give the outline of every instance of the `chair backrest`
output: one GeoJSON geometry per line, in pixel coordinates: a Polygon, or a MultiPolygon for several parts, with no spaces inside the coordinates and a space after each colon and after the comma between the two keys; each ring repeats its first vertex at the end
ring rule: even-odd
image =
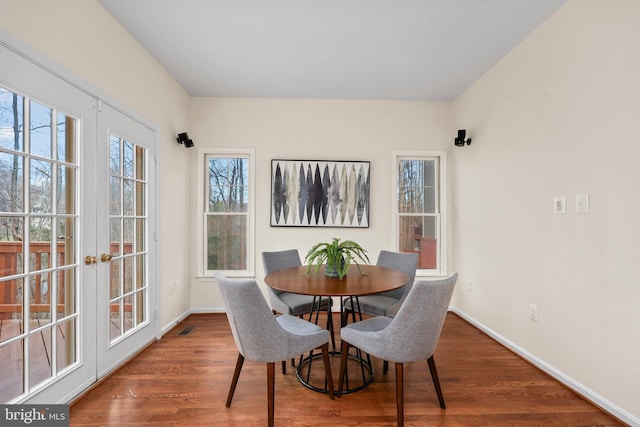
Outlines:
{"type": "MultiPolygon", "coordinates": [[[[263,268],[266,275],[285,268],[296,267],[302,266],[301,265],[299,254],[297,249],[290,249],[286,250],[267,252],[262,252],[263,268]]],[[[283,292],[270,288],[270,292],[278,295],[283,292]]]]}
{"type": "Polygon", "coordinates": [[[384,346],[383,355],[377,355],[389,361],[405,363],[426,359],[432,356],[436,348],[445,319],[458,275],[454,273],[447,278],[429,281],[425,280],[416,282],[412,288],[398,312],[389,325],[385,328],[380,337],[380,343],[384,346]]]}
{"type": "Polygon", "coordinates": [[[405,286],[394,290],[381,293],[383,295],[392,297],[398,300],[400,300],[408,294],[414,282],[418,261],[418,253],[391,252],[393,251],[380,250],[376,265],[386,267],[393,268],[403,272],[409,276],[409,280],[405,286]]]}
{"type": "Polygon", "coordinates": [[[224,302],[227,316],[238,351],[247,359],[262,362],[283,361],[286,357],[282,357],[282,351],[287,342],[287,334],[278,323],[266,301],[256,281],[252,279],[230,279],[219,273],[213,273],[219,286],[224,302]]]}

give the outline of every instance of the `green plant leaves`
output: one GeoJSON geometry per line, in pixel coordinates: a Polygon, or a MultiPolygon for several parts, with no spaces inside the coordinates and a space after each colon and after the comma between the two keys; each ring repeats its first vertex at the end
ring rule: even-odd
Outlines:
{"type": "Polygon", "coordinates": [[[315,275],[322,264],[326,264],[328,270],[335,269],[338,273],[339,279],[345,278],[350,264],[355,262],[361,274],[363,274],[358,261],[365,263],[370,263],[366,251],[357,243],[351,240],[346,240],[341,242],[339,238],[333,238],[331,242],[321,242],[314,245],[308,252],[305,258],[305,262],[307,262],[307,267],[306,274],[311,274],[311,270],[315,275]]]}

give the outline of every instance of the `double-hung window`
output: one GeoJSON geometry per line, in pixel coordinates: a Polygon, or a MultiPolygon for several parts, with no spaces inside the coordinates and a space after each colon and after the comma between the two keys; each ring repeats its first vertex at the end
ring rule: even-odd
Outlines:
{"type": "Polygon", "coordinates": [[[215,271],[222,271],[232,275],[251,275],[253,270],[253,212],[254,208],[253,181],[253,150],[207,150],[204,154],[201,182],[204,186],[202,209],[202,255],[203,275],[210,275],[215,271]]]}
{"type": "Polygon", "coordinates": [[[418,269],[418,274],[427,275],[435,275],[446,274],[446,152],[410,152],[394,151],[393,155],[394,171],[394,188],[395,192],[393,217],[395,223],[396,249],[401,252],[410,252],[419,254],[418,269]]]}

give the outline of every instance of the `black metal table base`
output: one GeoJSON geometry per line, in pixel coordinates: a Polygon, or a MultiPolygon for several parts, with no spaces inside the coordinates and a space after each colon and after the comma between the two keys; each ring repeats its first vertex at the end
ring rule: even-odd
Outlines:
{"type": "MultiPolygon", "coordinates": [[[[350,353],[347,360],[355,361],[359,366],[360,373],[357,377],[359,380],[356,385],[352,385],[353,378],[349,379],[349,370],[347,366],[342,394],[349,394],[363,389],[373,382],[374,373],[369,355],[364,357],[358,348],[356,354],[350,353]]],[[[314,391],[329,394],[326,377],[323,375],[324,381],[322,386],[311,384],[311,366],[315,359],[321,359],[317,362],[322,364],[322,354],[317,352],[312,352],[307,356],[301,357],[296,370],[296,375],[299,381],[306,387],[314,391]]],[[[330,357],[337,357],[339,365],[342,356],[340,351],[329,351],[330,357]]]]}
{"type": "MultiPolygon", "coordinates": [[[[374,376],[370,355],[363,356],[362,350],[352,346],[350,350],[355,350],[355,354],[351,353],[348,356],[348,360],[352,360],[359,364],[360,375],[361,381],[358,381],[358,385],[350,386],[351,379],[349,377],[349,364],[348,362],[342,394],[349,394],[363,389],[373,382],[374,376]]],[[[322,359],[322,353],[311,351],[307,356],[301,355],[296,370],[296,376],[301,383],[308,388],[317,392],[328,394],[327,381],[325,377],[321,387],[311,384],[311,365],[315,359],[322,359]]],[[[331,307],[330,302],[328,313],[328,322],[327,326],[330,331],[333,350],[329,351],[330,357],[337,356],[337,366],[339,366],[341,361],[341,351],[336,349],[331,307]]],[[[314,296],[311,310],[309,314],[308,320],[313,323],[317,324],[321,305],[321,297],[314,296]]],[[[344,308],[344,297],[340,297],[340,310],[339,314],[341,321],[341,326],[345,326],[348,321],[348,316],[345,315],[344,308]]],[[[360,320],[362,320],[362,316],[359,309],[359,302],[357,297],[345,297],[352,298],[352,307],[357,307],[357,309],[352,311],[352,322],[356,321],[355,313],[357,311],[360,316],[360,320]]],[[[323,363],[321,360],[317,363],[323,363]]]]}

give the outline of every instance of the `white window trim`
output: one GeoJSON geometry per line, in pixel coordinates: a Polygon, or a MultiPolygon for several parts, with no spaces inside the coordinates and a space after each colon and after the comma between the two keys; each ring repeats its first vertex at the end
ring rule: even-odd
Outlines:
{"type": "Polygon", "coordinates": [[[255,267],[254,263],[255,257],[255,149],[249,148],[197,148],[197,194],[195,218],[196,230],[196,255],[198,277],[212,278],[214,274],[206,269],[206,254],[205,201],[206,190],[205,185],[205,169],[207,156],[219,156],[226,157],[243,156],[249,159],[248,179],[249,183],[249,209],[247,213],[248,237],[247,270],[224,270],[219,272],[230,277],[255,277],[255,267]]]}
{"type": "Polygon", "coordinates": [[[391,190],[391,211],[392,247],[397,251],[399,247],[398,220],[398,187],[397,164],[398,160],[407,159],[417,160],[437,157],[440,159],[438,180],[440,184],[439,188],[440,194],[439,202],[440,206],[440,236],[437,253],[439,265],[439,269],[430,270],[424,269],[418,269],[415,276],[446,276],[448,271],[448,186],[447,155],[447,151],[411,151],[393,150],[391,158],[392,183],[391,190]]]}

